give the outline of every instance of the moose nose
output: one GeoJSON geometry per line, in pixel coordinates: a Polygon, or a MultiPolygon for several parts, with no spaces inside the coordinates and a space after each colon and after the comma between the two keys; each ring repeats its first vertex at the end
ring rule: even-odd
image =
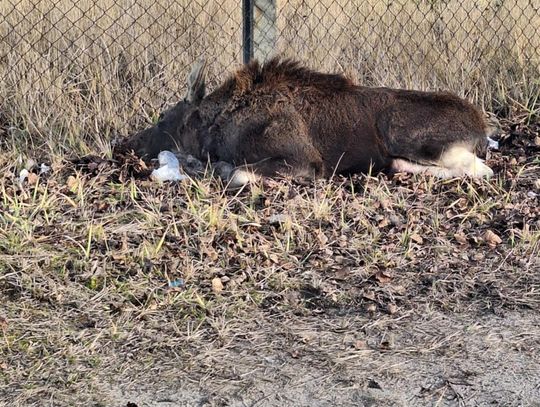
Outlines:
{"type": "Polygon", "coordinates": [[[134,150],[138,155],[142,157],[143,155],[150,154],[154,158],[160,151],[153,153],[153,147],[159,139],[160,132],[156,127],[152,127],[147,129],[140,131],[133,136],[133,141],[132,145],[134,150]]]}

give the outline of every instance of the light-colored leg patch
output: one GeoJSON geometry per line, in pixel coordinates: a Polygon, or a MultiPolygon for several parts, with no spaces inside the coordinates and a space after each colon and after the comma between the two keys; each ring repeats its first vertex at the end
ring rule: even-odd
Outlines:
{"type": "Polygon", "coordinates": [[[238,188],[250,183],[254,183],[258,178],[254,173],[246,170],[240,169],[236,169],[232,174],[229,180],[228,187],[231,188],[238,188]]]}
{"type": "Polygon", "coordinates": [[[423,173],[441,178],[449,178],[465,176],[480,177],[489,177],[493,176],[493,171],[479,158],[465,147],[461,146],[453,146],[444,153],[436,164],[431,166],[419,164],[402,159],[395,159],[392,163],[392,169],[398,172],[419,173],[423,173]]]}
{"type": "Polygon", "coordinates": [[[453,146],[444,153],[441,157],[439,164],[442,167],[447,168],[452,171],[452,176],[491,177],[495,173],[479,158],[475,154],[465,147],[461,146],[453,146]]]}
{"type": "Polygon", "coordinates": [[[416,174],[423,173],[441,178],[449,178],[453,176],[452,171],[446,168],[434,166],[428,166],[415,163],[402,159],[395,159],[392,163],[392,169],[397,172],[404,172],[416,174]]]}

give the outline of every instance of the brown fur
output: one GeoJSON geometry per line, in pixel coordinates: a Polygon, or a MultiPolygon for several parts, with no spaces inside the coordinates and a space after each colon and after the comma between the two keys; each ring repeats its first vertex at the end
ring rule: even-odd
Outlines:
{"type": "Polygon", "coordinates": [[[256,173],[267,176],[284,173],[300,176],[328,177],[335,173],[354,173],[390,169],[393,159],[403,159],[427,165],[436,165],[445,151],[455,144],[466,146],[471,152],[485,150],[487,124],[481,112],[468,102],[450,93],[417,91],[362,87],[341,75],[319,73],[301,66],[298,62],[274,58],[262,66],[256,62],[245,65],[213,92],[196,102],[183,101],[166,113],[159,124],[133,136],[125,145],[143,156],[154,157],[163,149],[176,149],[203,159],[209,158],[213,161],[225,161],[237,166],[246,165],[256,173]]]}

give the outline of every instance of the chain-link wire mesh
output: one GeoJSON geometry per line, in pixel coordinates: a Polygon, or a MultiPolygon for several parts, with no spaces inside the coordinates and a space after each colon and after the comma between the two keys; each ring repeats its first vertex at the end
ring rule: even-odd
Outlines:
{"type": "Polygon", "coordinates": [[[346,0],[313,1],[300,0],[277,3],[277,49],[301,59],[318,68],[329,70],[341,69],[350,72],[363,84],[428,89],[450,89],[501,114],[509,114],[507,109],[512,98],[526,104],[540,92],[540,2],[533,0],[346,0]]]}
{"type": "Polygon", "coordinates": [[[184,87],[185,76],[190,64],[203,52],[212,59],[210,85],[238,60],[241,53],[241,8],[234,2],[175,0],[61,0],[53,2],[46,0],[3,0],[0,4],[0,93],[4,114],[10,113],[12,120],[17,120],[16,127],[28,127],[33,133],[56,132],[61,135],[69,131],[69,143],[79,136],[86,138],[104,137],[104,133],[125,132],[152,120],[163,105],[180,97],[184,87]]]}
{"type": "MultiPolygon", "coordinates": [[[[11,127],[32,134],[55,136],[70,146],[81,139],[98,141],[119,132],[124,134],[153,120],[163,106],[182,97],[189,66],[203,53],[209,61],[209,86],[210,90],[242,60],[242,3],[230,0],[57,0],[3,0],[0,5],[0,115],[11,127]]],[[[447,89],[455,91],[500,114],[510,114],[509,108],[514,102],[528,109],[537,109],[540,69],[540,3],[535,0],[291,0],[276,2],[276,26],[267,29],[276,37],[275,51],[294,57],[317,69],[347,72],[363,84],[422,89],[447,89]]]]}

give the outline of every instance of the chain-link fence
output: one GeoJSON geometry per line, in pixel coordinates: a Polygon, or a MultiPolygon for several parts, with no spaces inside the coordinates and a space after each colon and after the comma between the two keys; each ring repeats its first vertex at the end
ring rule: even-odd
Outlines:
{"type": "MultiPolygon", "coordinates": [[[[210,63],[209,89],[242,61],[242,3],[230,0],[57,0],[3,0],[0,4],[0,114],[14,126],[35,133],[56,133],[71,143],[73,135],[90,139],[118,132],[125,133],[150,121],[164,105],[178,99],[183,94],[185,77],[191,64],[202,53],[210,63]]],[[[423,89],[451,89],[500,114],[509,114],[508,108],[515,102],[528,109],[538,109],[540,58],[540,3],[536,0],[303,0],[278,1],[266,0],[275,6],[275,23],[269,28],[276,41],[274,51],[298,58],[314,68],[330,71],[344,71],[364,84],[423,89]]]]}

